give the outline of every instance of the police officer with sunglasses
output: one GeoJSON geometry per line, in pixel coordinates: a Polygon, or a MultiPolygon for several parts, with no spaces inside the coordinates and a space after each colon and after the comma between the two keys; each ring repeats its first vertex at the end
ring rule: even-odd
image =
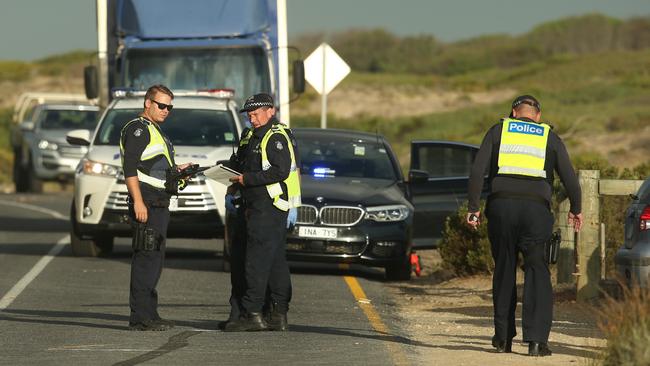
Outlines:
{"type": "Polygon", "coordinates": [[[121,132],[120,149],[123,170],[128,193],[128,208],[133,227],[133,253],[131,267],[129,329],[144,331],[163,331],[173,327],[173,322],[161,318],[157,310],[158,296],[156,289],[163,267],[167,230],[170,215],[168,207],[171,196],[177,193],[179,181],[168,181],[170,171],[179,171],[187,167],[190,163],[177,166],[174,160],[174,149],[170,141],[160,128],[160,124],[165,121],[172,109],[173,94],[165,85],[153,85],[147,91],[144,98],[144,109],[140,116],[126,123],[121,132]]]}

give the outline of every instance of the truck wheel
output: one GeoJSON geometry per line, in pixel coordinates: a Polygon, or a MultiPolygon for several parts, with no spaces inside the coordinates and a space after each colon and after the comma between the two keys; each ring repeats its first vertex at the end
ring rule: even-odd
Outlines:
{"type": "Polygon", "coordinates": [[[70,233],[71,246],[73,254],[78,257],[95,257],[108,255],[113,251],[114,243],[114,238],[110,236],[97,237],[91,238],[83,238],[79,232],[76,217],[75,204],[73,200],[71,208],[70,215],[71,228],[70,233]]]}
{"type": "Polygon", "coordinates": [[[410,256],[408,256],[406,260],[396,264],[387,265],[385,269],[385,276],[388,281],[407,281],[411,279],[411,275],[412,269],[410,261],[410,256]]]}

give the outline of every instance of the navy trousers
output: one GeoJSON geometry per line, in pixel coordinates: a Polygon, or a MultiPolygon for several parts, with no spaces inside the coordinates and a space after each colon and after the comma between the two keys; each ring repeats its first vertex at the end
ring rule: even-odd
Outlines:
{"type": "Polygon", "coordinates": [[[554,218],[547,205],[536,201],[514,198],[497,198],[489,202],[486,214],[488,219],[488,233],[495,265],[493,277],[493,297],[495,337],[500,340],[509,340],[516,336],[515,321],[515,313],[517,301],[516,277],[518,253],[522,252],[524,259],[524,280],[522,326],[524,342],[533,342],[547,343],[552,323],[553,294],[548,265],[545,260],[545,244],[551,237],[554,218]]]}

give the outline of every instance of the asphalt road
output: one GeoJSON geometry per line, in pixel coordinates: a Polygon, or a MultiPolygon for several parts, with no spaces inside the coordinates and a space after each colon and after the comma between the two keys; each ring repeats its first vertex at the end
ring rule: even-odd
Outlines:
{"type": "Polygon", "coordinates": [[[130,240],[122,238],[116,241],[115,253],[107,258],[77,258],[72,256],[68,233],[69,192],[43,195],[0,195],[0,365],[149,365],[320,364],[389,365],[411,363],[409,340],[400,328],[400,317],[394,310],[394,299],[388,296],[382,281],[383,271],[363,268],[341,269],[334,266],[292,264],[293,298],[289,315],[290,332],[226,333],[217,330],[217,323],[228,316],[229,274],[220,272],[221,241],[215,240],[170,240],[165,267],[158,289],[161,315],[176,322],[175,329],[164,332],[135,332],[127,330],[130,265],[130,240]]]}

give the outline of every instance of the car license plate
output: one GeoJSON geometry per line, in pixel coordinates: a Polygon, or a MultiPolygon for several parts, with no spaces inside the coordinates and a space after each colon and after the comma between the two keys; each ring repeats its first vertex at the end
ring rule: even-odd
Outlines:
{"type": "Polygon", "coordinates": [[[301,237],[318,238],[322,238],[333,239],[337,238],[337,229],[335,228],[312,227],[308,226],[300,226],[299,229],[298,235],[301,237]]]}
{"type": "Polygon", "coordinates": [[[170,211],[174,211],[178,209],[178,197],[174,196],[173,195],[170,199],[169,209],[170,211]]]}

